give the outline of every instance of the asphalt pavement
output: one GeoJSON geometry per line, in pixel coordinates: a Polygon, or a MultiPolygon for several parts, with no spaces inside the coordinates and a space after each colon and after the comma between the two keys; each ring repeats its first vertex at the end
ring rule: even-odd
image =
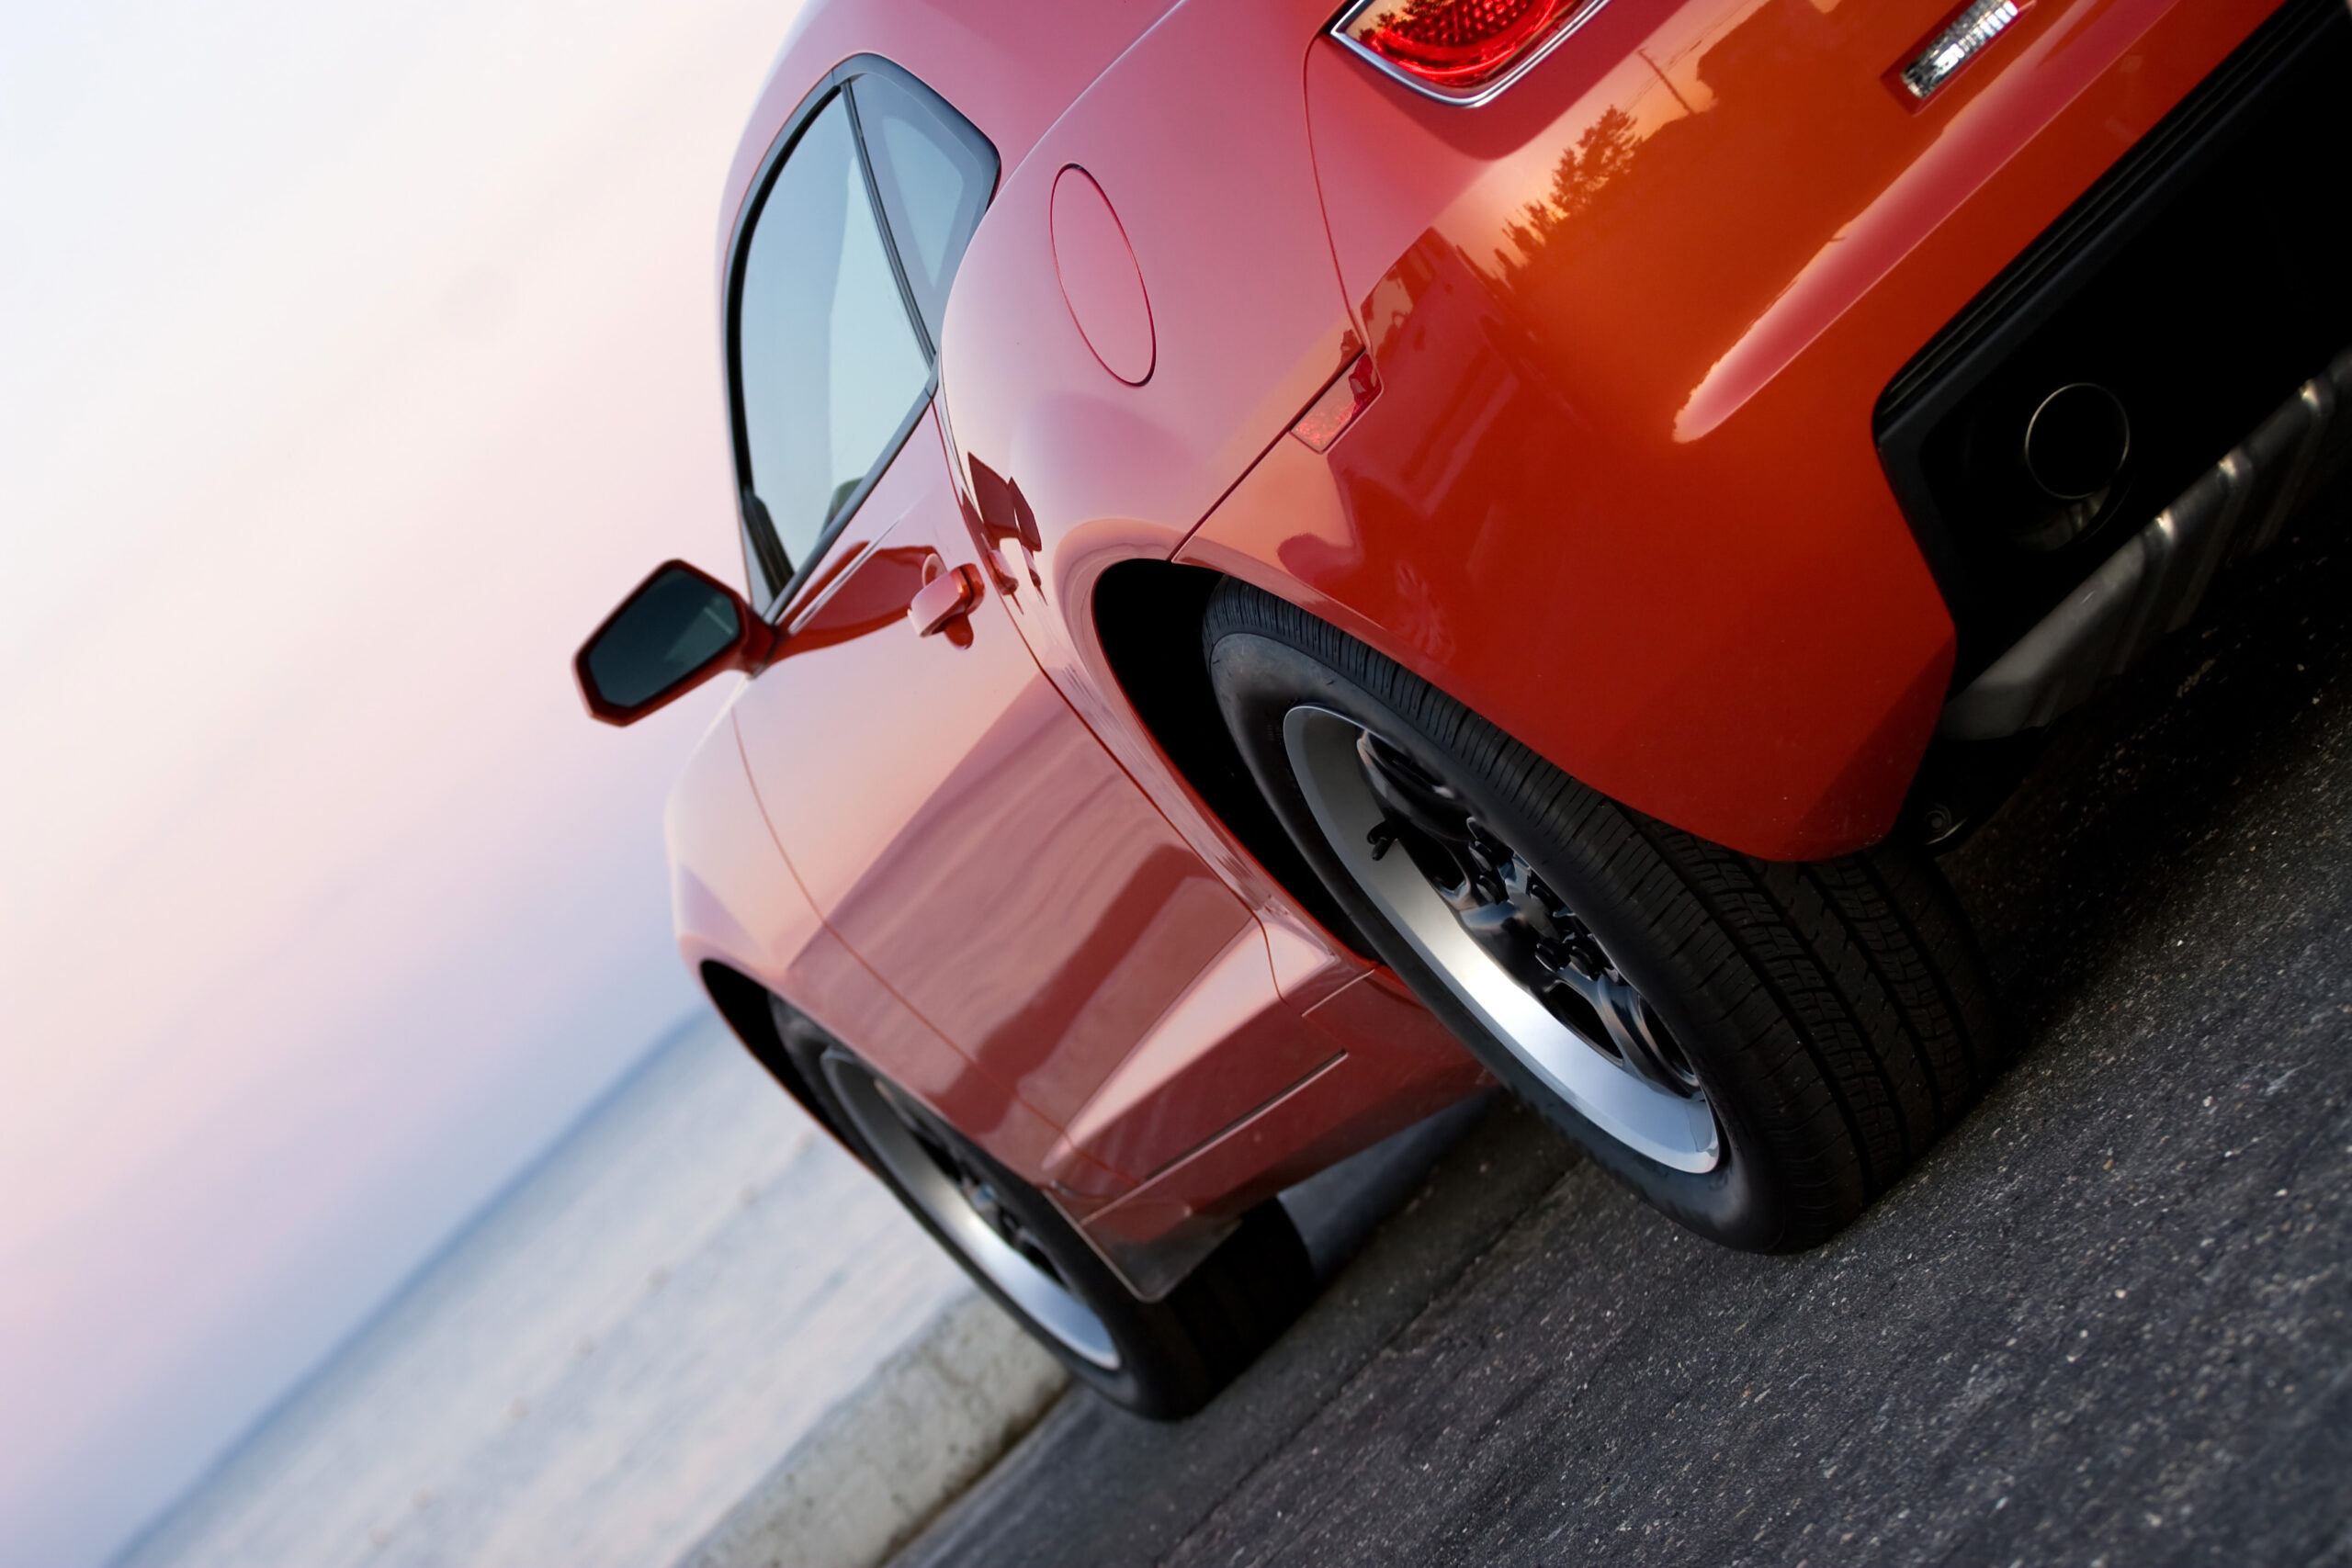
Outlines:
{"type": "Polygon", "coordinates": [[[1882,1201],[1833,1244],[1794,1258],[1750,1258],[1690,1239],[1623,1192],[1515,1105],[1493,1101],[1392,1152],[1325,1253],[1335,1278],[1309,1314],[1204,1414],[1156,1427],[1075,1392],[898,1561],[914,1564],[2098,1563],[2352,1563],[2352,500],[2339,484],[2278,551],[2222,579],[2207,618],[2062,728],[2020,793],[1945,865],[1977,923],[2023,1050],[1984,1102],[1882,1201]]]}

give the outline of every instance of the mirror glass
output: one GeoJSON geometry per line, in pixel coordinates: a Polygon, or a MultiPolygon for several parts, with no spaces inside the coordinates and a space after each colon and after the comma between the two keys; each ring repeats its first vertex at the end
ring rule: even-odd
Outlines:
{"type": "Polygon", "coordinates": [[[683,568],[673,568],[656,576],[631,596],[586,652],[586,669],[600,698],[626,709],[648,703],[694,676],[734,642],[741,630],[740,614],[730,594],[683,568]]]}

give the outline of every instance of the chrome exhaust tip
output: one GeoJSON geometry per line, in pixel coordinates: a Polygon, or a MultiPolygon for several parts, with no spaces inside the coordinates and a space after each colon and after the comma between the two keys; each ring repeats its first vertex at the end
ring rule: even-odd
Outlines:
{"type": "Polygon", "coordinates": [[[2129,416],[2120,400],[2106,387],[2091,382],[2075,382],[2061,386],[2044,398],[2027,422],[2020,454],[2027,474],[2045,495],[2063,503],[2084,502],[2101,496],[2120,475],[2130,456],[2132,433],[2129,416]]]}

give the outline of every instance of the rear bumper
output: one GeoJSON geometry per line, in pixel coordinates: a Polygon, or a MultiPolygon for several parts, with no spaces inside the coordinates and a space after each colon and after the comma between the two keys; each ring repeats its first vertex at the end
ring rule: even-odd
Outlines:
{"type": "Polygon", "coordinates": [[[2101,682],[2135,663],[2158,639],[2193,618],[2216,571],[2233,558],[2263,550],[2275,541],[2291,511],[2336,469],[2352,447],[2352,349],[2347,349],[2094,571],[2086,581],[1947,704],[1939,733],[1956,739],[1991,739],[2047,724],[2086,699],[2101,682]]]}
{"type": "MultiPolygon", "coordinates": [[[[2083,580],[2088,558],[1962,666],[1952,594],[1890,486],[1872,422],[1882,392],[1929,340],[2277,11],[2276,0],[2044,0],[1922,110],[1907,109],[1881,78],[1938,26],[1946,5],[1758,6],[1740,0],[1615,0],[1576,39],[1487,108],[1464,112],[1412,99],[1332,48],[1309,54],[1307,103],[1332,250],[1383,384],[1380,396],[1325,456],[1277,443],[1179,553],[1287,596],[1431,681],[1592,788],[1684,829],[1768,860],[1848,853],[1890,829],[1949,697],[2083,580]]],[[[2196,457],[2208,465],[2350,334],[2289,367],[2196,457]]],[[[2136,502],[2136,526],[2195,476],[2193,468],[2136,502]]]]}
{"type": "Polygon", "coordinates": [[[2352,127],[2336,106],[2352,65],[2352,20],[2341,0],[2288,0],[1941,329],[1889,382],[1872,418],[1879,456],[1956,624],[1955,681],[1939,731],[1951,738],[1992,739],[2050,722],[2191,613],[2223,556],[2274,533],[2320,459],[2342,387],[2343,358],[2300,392],[2295,386],[2352,342],[2352,290],[2343,286],[2343,256],[2352,253],[2352,127]],[[2098,461],[2061,485],[2034,467],[2035,422],[2064,396],[2104,400],[2115,417],[2097,441],[2098,461]]]}

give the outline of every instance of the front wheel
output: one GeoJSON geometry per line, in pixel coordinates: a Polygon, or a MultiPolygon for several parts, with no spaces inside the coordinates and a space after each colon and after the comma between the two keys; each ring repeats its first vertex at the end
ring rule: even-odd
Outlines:
{"type": "Polygon", "coordinates": [[[1493,1072],[1640,1195],[1699,1234],[1746,1250],[1789,1250],[1817,1244],[1859,1214],[1981,1091],[2002,1052],[1980,958],[1951,893],[1923,854],[1891,845],[1825,863],[1765,863],[1680,831],[1600,796],[1396,663],[1283,601],[1230,581],[1213,595],[1203,634],[1219,705],[1250,768],[1300,849],[1374,948],[1493,1072]]]}
{"type": "Polygon", "coordinates": [[[815,1085],[833,1126],[977,1282],[1078,1378],[1120,1405],[1158,1420],[1180,1417],[1204,1405],[1290,1323],[1312,1297],[1315,1283],[1304,1244],[1278,1201],[1262,1204],[1162,1300],[1149,1303],[1134,1296],[1046,1194],[1004,1167],[843,1046],[801,1020],[785,1040],[804,1078],[815,1085]]]}

